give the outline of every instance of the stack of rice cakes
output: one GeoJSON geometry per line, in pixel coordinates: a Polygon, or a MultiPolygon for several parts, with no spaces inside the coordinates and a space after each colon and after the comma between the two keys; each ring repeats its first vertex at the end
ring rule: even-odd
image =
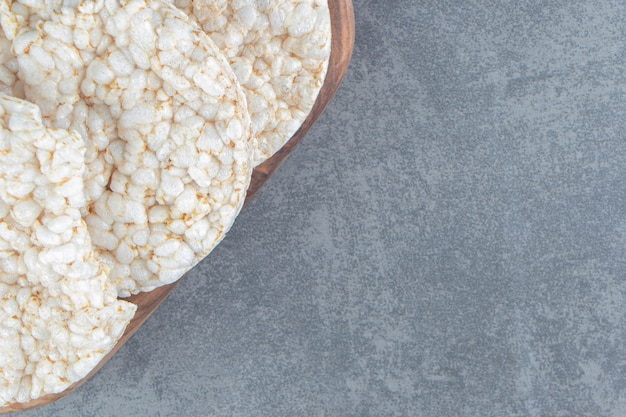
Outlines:
{"type": "Polygon", "coordinates": [[[209,253],[223,239],[243,205],[253,168],[277,152],[300,126],[312,108],[324,80],[330,55],[330,17],[325,0],[196,0],[100,0],[0,0],[0,290],[0,407],[60,392],[87,375],[120,339],[137,306],[118,299],[174,282],[209,253]]]}

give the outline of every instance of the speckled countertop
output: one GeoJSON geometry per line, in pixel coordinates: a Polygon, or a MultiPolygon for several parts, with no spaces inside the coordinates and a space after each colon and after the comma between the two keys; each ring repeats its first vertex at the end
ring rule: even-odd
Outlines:
{"type": "Polygon", "coordinates": [[[626,416],[626,4],[621,1],[355,1],[356,45],[350,69],[334,101],[310,134],[244,212],[223,244],[195,269],[138,333],[96,377],[60,402],[21,416],[355,416],[483,416],[626,416]]]}

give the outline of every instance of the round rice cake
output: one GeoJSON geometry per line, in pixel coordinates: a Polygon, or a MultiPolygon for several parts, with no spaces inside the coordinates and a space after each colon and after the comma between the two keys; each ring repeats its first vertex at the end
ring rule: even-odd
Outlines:
{"type": "Polygon", "coordinates": [[[108,268],[93,250],[86,225],[79,210],[85,206],[82,175],[84,171],[84,143],[77,133],[43,127],[39,109],[34,104],[0,93],[0,226],[0,406],[37,399],[43,395],[61,392],[87,375],[116,344],[136,310],[136,305],[118,299],[115,289],[107,280],[108,268]]]}
{"type": "Polygon", "coordinates": [[[252,133],[260,143],[253,159],[255,166],[267,159],[280,149],[298,129],[311,111],[326,76],[331,46],[331,24],[327,0],[173,0],[174,4],[197,21],[226,56],[246,94],[252,125],[252,133]]]}
{"type": "Polygon", "coordinates": [[[111,265],[110,278],[122,297],[174,282],[211,251],[229,229],[242,206],[252,172],[250,122],[245,96],[227,61],[207,35],[171,4],[160,0],[103,1],[95,2],[85,0],[72,7],[60,7],[42,19],[15,17],[20,27],[12,41],[26,97],[40,106],[46,122],[51,126],[76,129],[87,142],[85,184],[89,205],[84,214],[93,242],[111,265]],[[22,25],[25,21],[37,22],[34,26],[22,25]]]}

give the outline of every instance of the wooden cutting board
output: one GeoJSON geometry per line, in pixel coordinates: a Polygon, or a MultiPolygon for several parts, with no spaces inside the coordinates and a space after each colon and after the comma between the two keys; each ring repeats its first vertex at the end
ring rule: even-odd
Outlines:
{"type": "MultiPolygon", "coordinates": [[[[250,187],[247,194],[246,203],[250,201],[253,197],[301,141],[326,108],[334,96],[348,67],[354,44],[354,17],[352,0],[328,0],[331,18],[332,34],[331,56],[325,81],[313,109],[301,127],[284,147],[271,158],[256,168],[253,173],[250,187]]],[[[87,377],[73,385],[62,393],[44,396],[38,399],[25,403],[16,403],[6,407],[0,408],[0,414],[31,409],[49,404],[65,396],[80,386],[98,371],[130,338],[142,325],[175,288],[179,282],[161,287],[147,293],[140,293],[125,300],[135,303],[138,307],[136,314],[128,326],[123,336],[114,348],[87,377]]]]}

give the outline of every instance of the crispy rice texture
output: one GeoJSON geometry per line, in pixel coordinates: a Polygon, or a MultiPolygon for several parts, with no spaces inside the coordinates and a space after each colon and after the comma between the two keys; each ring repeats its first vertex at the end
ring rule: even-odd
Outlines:
{"type": "Polygon", "coordinates": [[[252,134],[258,139],[259,145],[254,155],[253,162],[255,166],[269,158],[285,144],[302,124],[312,109],[326,76],[331,48],[331,24],[327,0],[173,0],[174,4],[198,22],[226,56],[245,92],[252,123],[252,134]]]}
{"type": "Polygon", "coordinates": [[[10,5],[10,23],[2,22],[17,59],[17,72],[27,99],[39,105],[47,126],[77,130],[86,141],[85,188],[89,204],[83,212],[93,242],[111,268],[110,277],[121,297],[172,283],[208,254],[222,239],[242,207],[252,170],[251,155],[255,145],[251,140],[246,98],[225,58],[206,34],[183,13],[170,4],[159,0],[104,1],[100,2],[83,1],[71,7],[58,7],[51,12],[47,2],[17,1],[10,5]]]}
{"type": "Polygon", "coordinates": [[[107,282],[108,267],[93,249],[86,225],[79,212],[86,204],[83,186],[84,158],[84,143],[78,134],[61,129],[50,129],[43,125],[39,109],[31,103],[0,93],[0,225],[0,406],[16,402],[26,402],[46,394],[58,393],[86,376],[115,345],[135,312],[136,305],[117,299],[115,288],[107,282]]]}

